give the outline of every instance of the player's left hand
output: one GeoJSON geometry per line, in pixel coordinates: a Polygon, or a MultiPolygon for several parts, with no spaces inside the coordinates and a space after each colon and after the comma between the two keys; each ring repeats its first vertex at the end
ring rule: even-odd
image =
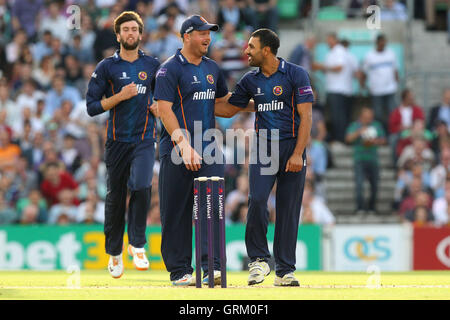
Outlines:
{"type": "Polygon", "coordinates": [[[298,172],[302,170],[303,166],[303,159],[301,154],[293,153],[291,156],[288,160],[286,166],[285,172],[298,172]]]}

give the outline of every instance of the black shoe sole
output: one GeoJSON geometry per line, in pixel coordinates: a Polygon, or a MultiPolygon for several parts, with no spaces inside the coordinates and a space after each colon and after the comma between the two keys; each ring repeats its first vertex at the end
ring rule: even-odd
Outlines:
{"type": "Polygon", "coordinates": [[[250,286],[262,283],[264,280],[259,282],[258,282],[254,280],[253,280],[249,282],[248,283],[249,287],[250,286]]]}

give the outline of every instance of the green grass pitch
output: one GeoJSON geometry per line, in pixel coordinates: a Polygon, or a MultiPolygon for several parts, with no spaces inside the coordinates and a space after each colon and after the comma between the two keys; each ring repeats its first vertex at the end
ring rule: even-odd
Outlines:
{"type": "Polygon", "coordinates": [[[246,285],[247,272],[228,272],[228,288],[224,289],[217,287],[213,289],[205,287],[198,289],[194,287],[172,287],[169,278],[169,273],[162,271],[143,271],[126,270],[123,276],[119,279],[112,279],[107,271],[82,271],[78,274],[72,274],[62,271],[0,271],[0,299],[50,299],[54,300],[63,299],[126,299],[175,300],[238,300],[242,299],[261,300],[296,300],[311,299],[315,300],[342,299],[361,299],[365,300],[388,299],[431,299],[450,300],[450,271],[438,271],[394,273],[382,273],[378,275],[364,273],[310,272],[295,272],[301,283],[301,287],[291,288],[273,287],[274,276],[272,272],[262,284],[250,287],[246,285]]]}

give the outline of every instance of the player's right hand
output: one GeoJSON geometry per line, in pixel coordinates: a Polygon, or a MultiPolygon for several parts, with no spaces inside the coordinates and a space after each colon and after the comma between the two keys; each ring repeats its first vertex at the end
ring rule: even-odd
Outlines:
{"type": "Polygon", "coordinates": [[[123,87],[122,88],[120,92],[121,95],[123,100],[127,100],[137,95],[138,93],[137,87],[135,83],[133,82],[123,87]]]}
{"type": "Polygon", "coordinates": [[[202,157],[189,145],[186,145],[181,148],[181,155],[184,163],[187,169],[192,171],[196,171],[200,170],[202,157]]]}

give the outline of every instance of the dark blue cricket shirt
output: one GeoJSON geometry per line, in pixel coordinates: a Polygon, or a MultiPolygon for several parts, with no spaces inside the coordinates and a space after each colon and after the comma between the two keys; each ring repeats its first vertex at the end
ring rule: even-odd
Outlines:
{"type": "MultiPolygon", "coordinates": [[[[188,62],[178,49],[175,55],[166,60],[161,66],[157,73],[156,77],[154,94],[155,100],[161,100],[172,102],[172,109],[177,118],[181,129],[186,129],[190,135],[191,146],[195,148],[194,142],[201,138],[203,150],[212,141],[203,141],[202,136],[206,130],[215,128],[215,120],[214,111],[215,99],[223,97],[228,94],[228,89],[224,78],[216,62],[204,56],[201,62],[198,66],[188,62]],[[201,131],[194,132],[194,121],[201,125],[201,131]]],[[[160,139],[160,152],[161,156],[165,155],[170,153],[174,145],[169,134],[163,126],[160,139]]]]}
{"type": "Polygon", "coordinates": [[[250,71],[243,76],[241,80],[237,83],[236,88],[228,102],[233,105],[243,108],[247,107],[249,100],[253,98],[255,103],[256,114],[255,123],[255,130],[267,129],[268,138],[275,138],[270,135],[270,129],[279,129],[279,140],[297,137],[298,129],[301,120],[297,110],[297,104],[305,103],[314,101],[313,93],[308,73],[301,67],[279,58],[280,63],[277,71],[268,78],[261,72],[260,68],[250,71]]]}
{"type": "Polygon", "coordinates": [[[140,49],[138,59],[131,63],[122,59],[117,51],[113,56],[103,59],[97,66],[89,82],[86,98],[87,106],[87,112],[91,117],[104,112],[100,102],[103,96],[109,97],[121,91],[122,87],[133,82],[137,85],[138,94],[132,98],[121,102],[113,108],[109,110],[109,117],[107,125],[107,138],[123,142],[136,142],[140,140],[155,139],[156,135],[156,130],[155,119],[153,115],[150,111],[153,97],[151,89],[151,83],[160,64],[156,59],[145,54],[140,49]]]}

